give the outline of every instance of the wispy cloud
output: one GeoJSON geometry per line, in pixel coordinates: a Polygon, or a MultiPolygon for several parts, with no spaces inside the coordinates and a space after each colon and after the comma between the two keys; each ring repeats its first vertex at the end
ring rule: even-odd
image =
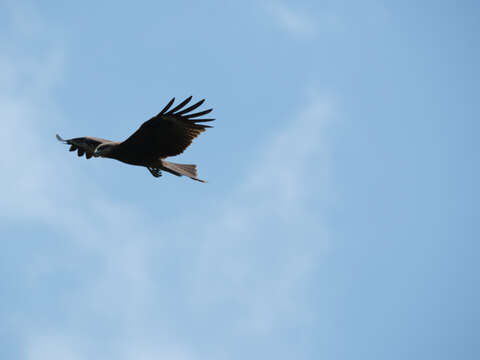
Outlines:
{"type": "Polygon", "coordinates": [[[313,17],[305,11],[299,9],[279,1],[266,1],[262,3],[266,11],[274,18],[278,25],[288,32],[296,36],[309,37],[316,35],[318,28],[315,18],[313,17]]]}
{"type": "Polygon", "coordinates": [[[199,258],[195,299],[206,300],[208,306],[221,302],[233,303],[240,308],[240,312],[247,314],[240,325],[250,327],[253,331],[267,332],[283,322],[302,321],[300,312],[294,311],[303,300],[301,290],[311,279],[328,243],[328,231],[322,214],[309,212],[313,205],[318,206],[318,201],[329,203],[330,173],[328,131],[334,115],[330,103],[324,98],[315,95],[300,113],[293,115],[290,123],[271,138],[258,153],[265,154],[255,161],[243,185],[223,206],[217,216],[217,220],[208,226],[199,258]],[[199,296],[205,289],[209,289],[208,295],[199,296]]]}
{"type": "MultiPolygon", "coordinates": [[[[217,319],[216,328],[231,328],[243,334],[268,334],[276,327],[305,321],[309,314],[305,290],[314,280],[314,275],[328,242],[328,231],[323,214],[311,209],[320,202],[327,202],[330,177],[328,130],[334,115],[330,100],[321,96],[312,96],[301,111],[292,112],[290,121],[270,137],[257,153],[265,154],[254,160],[240,188],[234,189],[227,199],[217,198],[218,207],[205,214],[195,215],[187,220],[192,230],[185,230],[184,239],[167,223],[176,221],[168,218],[161,224],[150,224],[142,210],[106,196],[99,185],[94,185],[74,168],[75,164],[61,155],[51,134],[60,117],[53,89],[62,78],[62,64],[69,61],[61,47],[51,43],[48,51],[25,62],[8,53],[0,58],[1,74],[10,81],[0,83],[0,153],[15,155],[0,157],[2,200],[0,210],[3,221],[20,222],[24,224],[41,223],[63,238],[66,247],[70,247],[85,264],[78,274],[78,281],[64,298],[49,297],[56,307],[65,309],[66,318],[57,323],[51,319],[47,322],[13,311],[4,322],[11,325],[23,348],[23,357],[27,359],[67,359],[90,358],[151,359],[156,358],[185,360],[200,358],[204,350],[195,348],[195,339],[171,335],[171,328],[182,322],[189,328],[202,323],[204,314],[217,319]],[[190,259],[189,269],[175,268],[175,280],[159,281],[161,274],[171,272],[171,258],[190,259]],[[187,243],[187,249],[175,249],[157,237],[154,229],[161,225],[166,238],[187,243]],[[97,328],[104,328],[101,344],[96,341],[97,328]],[[216,305],[224,305],[228,310],[218,315],[216,305]],[[178,281],[184,282],[178,289],[169,285],[178,281]],[[170,302],[180,302],[177,310],[170,302]],[[186,311],[189,315],[187,319],[180,318],[186,311]]],[[[21,265],[18,282],[30,282],[32,287],[45,285],[45,278],[69,268],[71,259],[61,256],[21,265]]],[[[215,352],[219,344],[211,344],[215,352]]]]}
{"type": "MultiPolygon", "coordinates": [[[[106,197],[98,186],[94,185],[57,151],[58,147],[53,136],[60,117],[55,98],[55,88],[62,79],[65,59],[63,49],[53,42],[46,42],[41,54],[32,54],[27,59],[13,50],[0,56],[0,72],[3,80],[0,85],[0,152],[10,155],[0,157],[2,200],[0,204],[1,224],[19,224],[23,227],[41,224],[63,239],[64,246],[78,252],[75,260],[84,262],[85,268],[71,295],[61,299],[55,299],[55,288],[50,300],[63,309],[73,322],[82,322],[86,313],[100,321],[115,319],[109,326],[123,329],[119,337],[132,336],[127,329],[141,329],[145,310],[151,306],[152,290],[150,244],[159,242],[136,208],[106,197]],[[124,239],[135,239],[134,244],[124,239]]],[[[46,323],[39,321],[35,313],[30,319],[12,309],[2,323],[10,325],[9,333],[22,343],[22,356],[27,359],[58,359],[101,358],[98,354],[99,348],[88,334],[57,327],[54,319],[46,323]]],[[[59,272],[68,271],[72,259],[43,254],[49,259],[41,259],[40,254],[31,261],[21,265],[14,271],[19,275],[18,282],[34,293],[41,291],[40,286],[47,286],[45,280],[59,272]]],[[[22,19],[26,21],[25,27],[30,28],[27,16],[21,15],[23,8],[13,6],[16,24],[10,32],[11,40],[20,43],[25,41],[25,32],[21,31],[22,19]]],[[[174,359],[185,359],[189,357],[183,355],[170,357],[174,359]]],[[[95,324],[88,324],[89,329],[95,329],[95,324]]],[[[142,335],[137,333],[131,341],[142,335]]]]}
{"type": "Polygon", "coordinates": [[[346,25],[342,19],[338,14],[327,8],[319,9],[318,5],[313,9],[308,9],[301,7],[296,3],[289,4],[287,1],[277,0],[267,0],[259,2],[259,5],[262,9],[273,21],[277,26],[295,38],[310,39],[316,38],[320,33],[333,33],[346,30],[346,25]]]}

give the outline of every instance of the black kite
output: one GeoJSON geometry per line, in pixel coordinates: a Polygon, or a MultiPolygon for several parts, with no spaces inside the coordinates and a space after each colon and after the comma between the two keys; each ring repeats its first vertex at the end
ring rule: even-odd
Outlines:
{"type": "Polygon", "coordinates": [[[92,137],[81,137],[64,140],[57,133],[56,138],[62,142],[71,145],[69,151],[78,151],[78,156],[85,155],[88,160],[92,157],[112,158],[131,165],[145,166],[155,178],[161,176],[161,170],[180,176],[184,175],[201,182],[205,182],[197,177],[196,165],[180,164],[164,161],[165,158],[181,154],[192,142],[197,136],[211,126],[205,125],[200,123],[213,121],[213,118],[198,118],[211,112],[213,109],[190,113],[203,104],[204,99],[187,108],[183,108],[191,101],[191,96],[169,111],[175,100],[175,97],[168,103],[160,113],[142,124],[138,130],[123,142],[118,142],[92,137]]]}

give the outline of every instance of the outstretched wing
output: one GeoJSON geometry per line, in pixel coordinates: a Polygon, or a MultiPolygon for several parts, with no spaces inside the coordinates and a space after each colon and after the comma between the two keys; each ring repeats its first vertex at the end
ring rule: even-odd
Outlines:
{"type": "Polygon", "coordinates": [[[73,151],[77,150],[79,158],[85,154],[86,158],[89,159],[93,156],[94,151],[98,145],[105,143],[111,143],[111,141],[104,139],[92,137],[81,137],[65,140],[56,133],[56,139],[64,143],[71,145],[69,151],[73,151]]]}
{"type": "Polygon", "coordinates": [[[215,120],[211,118],[198,118],[211,112],[212,109],[191,113],[204,103],[204,99],[186,108],[185,107],[192,98],[191,96],[170,110],[176,98],[171,100],[159,114],[142,124],[139,129],[120,145],[124,150],[140,153],[144,156],[149,157],[163,158],[180,154],[185,150],[200,133],[211,127],[202,123],[215,120]]]}

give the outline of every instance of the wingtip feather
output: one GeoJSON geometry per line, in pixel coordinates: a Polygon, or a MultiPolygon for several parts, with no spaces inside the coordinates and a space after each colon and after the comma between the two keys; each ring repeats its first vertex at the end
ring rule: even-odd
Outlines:
{"type": "Polygon", "coordinates": [[[66,140],[65,140],[58,134],[56,134],[56,139],[61,142],[63,143],[67,143],[66,140]]]}
{"type": "Polygon", "coordinates": [[[213,108],[209,108],[211,109],[204,110],[196,113],[185,115],[184,117],[188,119],[191,119],[205,115],[213,111],[213,108]]]}
{"type": "Polygon", "coordinates": [[[175,101],[175,97],[173,97],[161,111],[159,114],[165,114],[165,113],[171,106],[174,102],[175,101]]]}
{"type": "Polygon", "coordinates": [[[181,109],[187,104],[191,101],[192,97],[193,96],[190,96],[187,98],[175,107],[166,113],[165,114],[169,115],[173,114],[177,111],[181,109]]]}
{"type": "Polygon", "coordinates": [[[189,112],[194,110],[200,106],[204,103],[205,99],[202,99],[193,105],[187,108],[177,112],[175,115],[179,115],[177,116],[183,115],[189,112]]]}

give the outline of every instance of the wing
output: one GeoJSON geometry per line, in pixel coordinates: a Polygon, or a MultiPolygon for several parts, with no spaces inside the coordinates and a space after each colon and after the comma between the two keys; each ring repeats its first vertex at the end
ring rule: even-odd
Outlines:
{"type": "Polygon", "coordinates": [[[79,158],[85,154],[86,158],[89,159],[93,156],[94,151],[97,146],[104,143],[111,143],[111,141],[104,139],[92,137],[81,137],[65,140],[57,134],[56,139],[64,143],[71,145],[69,151],[73,151],[77,150],[79,158]]]}
{"type": "Polygon", "coordinates": [[[201,124],[215,120],[211,118],[198,118],[211,112],[212,109],[205,110],[194,113],[191,112],[204,104],[204,99],[186,108],[185,107],[192,98],[191,96],[170,110],[168,109],[174,104],[175,98],[170,101],[161,112],[141,125],[140,128],[120,145],[126,150],[138,152],[145,156],[159,158],[163,158],[180,154],[186,149],[199,134],[212,126],[201,124]]]}

